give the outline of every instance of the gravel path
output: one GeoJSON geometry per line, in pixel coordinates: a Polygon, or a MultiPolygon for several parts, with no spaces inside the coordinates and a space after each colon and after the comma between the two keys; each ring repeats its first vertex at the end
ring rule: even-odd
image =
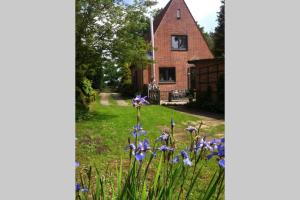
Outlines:
{"type": "Polygon", "coordinates": [[[129,106],[128,102],[127,102],[121,97],[120,93],[101,93],[99,94],[100,98],[100,104],[106,106],[110,105],[109,100],[110,96],[112,96],[112,97],[116,102],[118,106],[129,106]]]}
{"type": "Polygon", "coordinates": [[[104,105],[105,106],[111,105],[110,104],[108,100],[110,95],[112,94],[110,93],[101,93],[99,94],[100,98],[100,104],[104,105]]]}
{"type": "Polygon", "coordinates": [[[111,93],[112,96],[115,101],[116,99],[117,104],[120,106],[128,106],[128,103],[123,99],[122,98],[120,94],[121,93],[111,93]]]}

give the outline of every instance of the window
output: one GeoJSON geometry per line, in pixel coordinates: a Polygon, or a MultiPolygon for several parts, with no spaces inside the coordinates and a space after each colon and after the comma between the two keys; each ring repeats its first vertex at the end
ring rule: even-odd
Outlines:
{"type": "Polygon", "coordinates": [[[164,68],[159,68],[159,82],[166,82],[173,83],[171,82],[175,83],[176,81],[176,72],[175,67],[162,67],[164,68]]]}
{"type": "Polygon", "coordinates": [[[180,19],[181,17],[181,13],[179,8],[176,13],[177,19],[180,19]]]}
{"type": "Polygon", "coordinates": [[[185,35],[173,35],[172,37],[171,35],[172,45],[172,50],[187,51],[187,47],[188,49],[187,44],[188,44],[187,40],[187,36],[185,35]]]}

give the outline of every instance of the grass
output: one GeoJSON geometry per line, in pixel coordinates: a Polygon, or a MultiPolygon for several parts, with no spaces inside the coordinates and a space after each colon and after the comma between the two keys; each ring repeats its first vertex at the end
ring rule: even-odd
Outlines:
{"type": "MultiPolygon", "coordinates": [[[[129,136],[133,140],[131,133],[133,127],[136,123],[136,110],[131,106],[118,106],[113,98],[109,98],[110,104],[109,106],[104,106],[100,105],[99,97],[97,97],[96,101],[91,104],[89,117],[76,123],[76,161],[80,162],[80,166],[76,172],[76,176],[78,179],[78,171],[87,168],[91,165],[96,167],[105,174],[109,174],[111,171],[115,171],[116,167],[122,158],[125,168],[126,166],[126,160],[128,157],[128,152],[124,149],[128,144],[128,140],[129,136]]],[[[172,116],[176,124],[174,137],[175,136],[178,152],[183,148],[187,148],[186,144],[189,144],[190,139],[184,129],[190,124],[193,125],[198,125],[202,119],[162,106],[154,105],[143,106],[141,110],[141,123],[143,128],[148,132],[147,135],[141,137],[141,140],[145,138],[149,139],[151,144],[153,145],[155,139],[159,137],[163,129],[169,127],[171,118],[172,116]]],[[[207,162],[207,165],[204,170],[206,172],[199,178],[204,180],[203,185],[218,167],[216,162],[207,162]]],[[[220,132],[224,131],[224,125],[220,125],[215,127],[211,127],[206,131],[212,136],[220,132]]]]}

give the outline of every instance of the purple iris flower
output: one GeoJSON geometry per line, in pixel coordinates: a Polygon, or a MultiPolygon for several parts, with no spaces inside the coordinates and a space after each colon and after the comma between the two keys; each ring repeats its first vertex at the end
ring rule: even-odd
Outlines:
{"type": "Polygon", "coordinates": [[[180,153],[181,155],[184,159],[189,158],[188,154],[186,154],[188,153],[183,150],[182,149],[180,153]]]}
{"type": "Polygon", "coordinates": [[[159,149],[158,147],[158,150],[163,151],[174,151],[174,149],[172,148],[167,147],[166,145],[162,145],[159,149]]]}
{"type": "Polygon", "coordinates": [[[149,140],[148,139],[144,139],[143,143],[143,147],[144,151],[150,150],[151,149],[149,145],[149,140]]]}
{"type": "Polygon", "coordinates": [[[142,161],[145,157],[146,154],[145,153],[149,150],[151,149],[149,145],[149,140],[145,139],[143,142],[139,142],[137,147],[133,153],[138,161],[142,161]]]}
{"type": "Polygon", "coordinates": [[[176,156],[175,157],[172,162],[174,163],[178,163],[179,161],[179,156],[178,155],[176,156]]]}
{"type": "Polygon", "coordinates": [[[145,97],[141,97],[141,95],[137,95],[136,97],[132,99],[132,105],[136,107],[139,107],[146,104],[150,104],[149,103],[146,99],[146,95],[145,97]]]}
{"type": "Polygon", "coordinates": [[[224,159],[220,159],[219,162],[218,162],[220,167],[225,168],[225,160],[224,159]]]}
{"type": "Polygon", "coordinates": [[[75,167],[79,167],[80,165],[80,163],[79,162],[75,162],[75,167]]]}
{"type": "Polygon", "coordinates": [[[140,153],[136,153],[135,156],[137,160],[141,162],[145,157],[145,154],[142,152],[138,152],[140,153]]]}
{"type": "Polygon", "coordinates": [[[75,186],[75,191],[78,192],[79,192],[81,187],[79,183],[76,183],[75,186]]]}
{"type": "Polygon", "coordinates": [[[192,163],[189,157],[187,152],[183,150],[182,149],[180,153],[181,154],[176,156],[175,157],[172,161],[172,163],[178,163],[180,158],[179,159],[180,155],[182,155],[180,156],[184,159],[183,160],[184,165],[192,166],[192,163]]]}
{"type": "Polygon", "coordinates": [[[202,149],[205,148],[203,149],[207,149],[211,151],[215,150],[214,149],[213,146],[212,148],[210,144],[212,143],[205,141],[204,137],[203,139],[202,137],[200,141],[199,139],[194,146],[194,150],[197,152],[202,149]]]}
{"type": "Polygon", "coordinates": [[[217,148],[218,152],[218,156],[220,157],[224,157],[225,155],[225,148],[224,144],[220,144],[220,146],[219,144],[217,148]]]}
{"type": "Polygon", "coordinates": [[[163,132],[160,137],[156,139],[156,143],[158,141],[163,141],[167,142],[169,139],[169,135],[167,133],[163,132]]]}
{"type": "Polygon", "coordinates": [[[127,146],[127,150],[129,147],[129,149],[133,150],[137,149],[136,148],[134,144],[130,144],[127,146]]]}
{"type": "Polygon", "coordinates": [[[147,132],[142,128],[140,124],[138,124],[134,126],[133,131],[132,133],[133,137],[139,137],[140,135],[147,134],[147,132]]]}
{"type": "Polygon", "coordinates": [[[81,189],[82,192],[86,192],[90,191],[86,188],[81,189]]]}
{"type": "Polygon", "coordinates": [[[188,126],[185,130],[186,130],[191,133],[193,133],[195,131],[196,133],[197,130],[198,129],[192,126],[188,126]]]}
{"type": "Polygon", "coordinates": [[[220,157],[218,158],[222,158],[221,159],[225,157],[225,145],[223,143],[219,143],[217,146],[216,150],[212,151],[213,152],[206,157],[209,159],[210,159],[214,156],[216,155],[220,157]]]}
{"type": "Polygon", "coordinates": [[[185,158],[183,161],[185,165],[192,166],[192,163],[189,158],[185,158]]]}

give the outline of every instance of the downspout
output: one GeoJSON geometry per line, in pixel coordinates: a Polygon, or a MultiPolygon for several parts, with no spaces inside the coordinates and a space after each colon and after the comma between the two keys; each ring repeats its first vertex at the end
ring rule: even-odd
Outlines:
{"type": "Polygon", "coordinates": [[[152,82],[155,82],[155,62],[154,64],[155,59],[154,44],[154,37],[153,22],[153,18],[154,17],[150,16],[150,22],[151,30],[151,34],[152,50],[152,58],[153,62],[152,67],[151,73],[152,72],[151,76],[152,82]]]}

